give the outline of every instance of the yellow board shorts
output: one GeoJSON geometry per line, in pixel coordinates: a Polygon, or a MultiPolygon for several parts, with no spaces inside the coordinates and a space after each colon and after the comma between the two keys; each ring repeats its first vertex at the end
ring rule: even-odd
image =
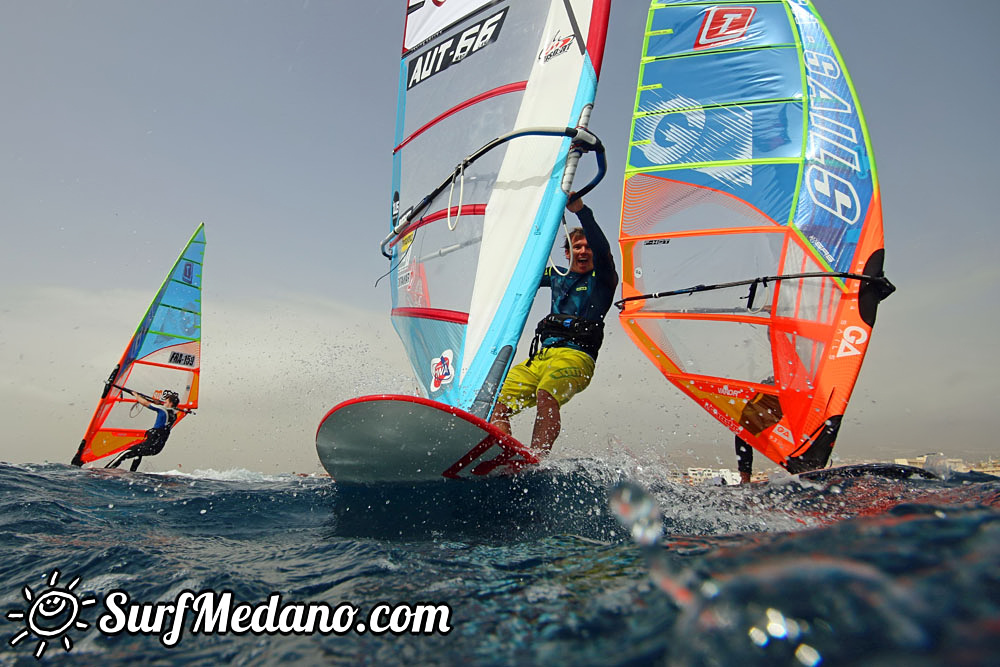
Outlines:
{"type": "Polygon", "coordinates": [[[585,352],[567,347],[544,348],[531,360],[529,365],[527,361],[512,367],[502,387],[498,400],[509,408],[515,414],[526,408],[535,406],[537,402],[536,396],[537,390],[544,390],[554,397],[560,406],[564,405],[577,393],[585,389],[591,381],[595,366],[595,360],[585,352]]]}

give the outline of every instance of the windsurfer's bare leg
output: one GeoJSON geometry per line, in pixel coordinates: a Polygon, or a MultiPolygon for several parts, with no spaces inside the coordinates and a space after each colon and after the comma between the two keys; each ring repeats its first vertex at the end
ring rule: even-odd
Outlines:
{"type": "Polygon", "coordinates": [[[532,436],[531,447],[542,456],[547,455],[551,450],[553,444],[561,431],[561,419],[559,402],[545,390],[537,390],[537,412],[532,436]]]}
{"type": "Polygon", "coordinates": [[[502,403],[497,402],[490,422],[506,435],[512,435],[510,420],[512,413],[511,409],[502,403]]]}

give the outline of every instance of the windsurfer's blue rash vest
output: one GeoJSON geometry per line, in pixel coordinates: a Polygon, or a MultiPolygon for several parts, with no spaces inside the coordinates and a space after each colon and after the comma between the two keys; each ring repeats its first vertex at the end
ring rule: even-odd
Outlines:
{"type": "Polygon", "coordinates": [[[590,273],[576,273],[562,269],[557,272],[552,267],[546,268],[539,287],[550,287],[552,291],[551,315],[540,323],[538,331],[542,336],[541,347],[567,347],[584,351],[595,359],[603,339],[603,321],[612,304],[618,280],[609,242],[594,217],[590,208],[586,206],[576,213],[593,256],[594,268],[590,273]],[[572,337],[557,335],[551,327],[542,328],[547,320],[553,320],[555,315],[570,316],[576,320],[584,320],[580,323],[585,329],[587,323],[594,323],[598,329],[595,334],[579,337],[576,341],[572,337]]]}
{"type": "Polygon", "coordinates": [[[157,413],[153,429],[159,429],[165,427],[172,428],[176,420],[176,411],[171,408],[160,407],[155,405],[151,405],[147,408],[157,413]]]}

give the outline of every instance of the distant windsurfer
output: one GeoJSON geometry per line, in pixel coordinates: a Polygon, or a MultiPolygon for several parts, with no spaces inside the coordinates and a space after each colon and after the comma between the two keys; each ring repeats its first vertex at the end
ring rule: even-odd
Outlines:
{"type": "MultiPolygon", "coordinates": [[[[739,422],[748,432],[755,436],[759,435],[766,429],[779,422],[783,415],[780,399],[775,395],[763,392],[758,392],[745,405],[740,413],[739,422]]],[[[752,475],[753,461],[753,450],[752,446],[736,434],[735,439],[735,449],[737,457],[737,467],[741,480],[741,484],[750,483],[752,475]]],[[[760,381],[765,385],[774,385],[775,381],[772,375],[760,381]]]]}
{"type": "Polygon", "coordinates": [[[735,436],[735,449],[737,457],[737,465],[741,484],[746,484],[751,482],[753,463],[753,451],[751,446],[738,436],[735,436]]]}
{"type": "Polygon", "coordinates": [[[564,246],[565,256],[570,262],[569,271],[546,268],[539,286],[552,288],[551,313],[538,324],[528,359],[509,370],[490,421],[502,431],[511,434],[510,418],[525,408],[538,405],[530,447],[543,456],[549,452],[561,429],[560,407],[590,384],[599,348],[603,341],[604,318],[611,306],[619,280],[609,242],[588,207],[572,193],[565,208],[577,215],[582,226],[569,230],[564,246]]]}
{"type": "Polygon", "coordinates": [[[130,458],[134,459],[129,467],[132,472],[137,471],[143,456],[152,456],[161,452],[177,419],[177,410],[179,403],[179,395],[175,392],[166,390],[161,393],[165,407],[155,404],[145,396],[137,392],[131,392],[139,404],[157,413],[156,420],[153,427],[145,432],[145,439],[141,442],[134,445],[123,452],[105,467],[109,468],[116,468],[125,460],[130,458]]]}

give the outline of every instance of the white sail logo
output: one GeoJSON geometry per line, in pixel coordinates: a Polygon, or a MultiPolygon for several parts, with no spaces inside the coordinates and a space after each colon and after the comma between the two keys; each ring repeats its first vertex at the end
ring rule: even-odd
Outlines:
{"type": "Polygon", "coordinates": [[[846,223],[852,225],[858,221],[860,214],[860,204],[857,192],[850,182],[829,172],[825,168],[811,165],[804,179],[813,202],[818,206],[826,210],[846,223]]]}
{"type": "MultiPolygon", "coordinates": [[[[752,158],[752,114],[746,109],[714,109],[709,116],[699,100],[678,96],[666,101],[655,101],[648,110],[654,112],[635,119],[635,146],[649,162],[656,165],[715,162],[722,160],[736,162],[747,161],[752,158]]],[[[723,167],[695,168],[700,172],[732,187],[752,184],[752,167],[743,163],[723,167]]]]}
{"type": "Polygon", "coordinates": [[[713,7],[706,12],[705,18],[697,40],[694,46],[695,50],[731,44],[746,39],[747,31],[756,11],[756,7],[733,7],[727,8],[713,7]]]}
{"type": "Polygon", "coordinates": [[[860,355],[861,352],[858,346],[862,346],[868,340],[868,333],[863,328],[856,326],[849,326],[844,330],[843,336],[835,358],[860,355]]]}
{"type": "Polygon", "coordinates": [[[847,170],[858,177],[863,177],[859,130],[847,121],[856,116],[856,110],[850,97],[838,91],[836,85],[842,83],[843,71],[836,59],[828,54],[807,50],[803,56],[808,75],[810,114],[810,164],[804,182],[813,203],[847,224],[852,225],[859,221],[862,210],[861,198],[851,181],[832,172],[847,170]]]}
{"type": "Polygon", "coordinates": [[[659,105],[665,113],[661,116],[649,116],[642,119],[642,125],[649,125],[644,128],[650,139],[649,143],[639,145],[650,162],[660,164],[670,164],[682,162],[684,158],[699,146],[706,122],[705,110],[698,108],[698,101],[677,97],[659,105]],[[686,109],[683,111],[673,111],[676,109],[686,109]]]}
{"type": "Polygon", "coordinates": [[[780,437],[789,442],[794,444],[794,439],[790,430],[786,427],[779,423],[773,429],[773,434],[780,437]]]}

